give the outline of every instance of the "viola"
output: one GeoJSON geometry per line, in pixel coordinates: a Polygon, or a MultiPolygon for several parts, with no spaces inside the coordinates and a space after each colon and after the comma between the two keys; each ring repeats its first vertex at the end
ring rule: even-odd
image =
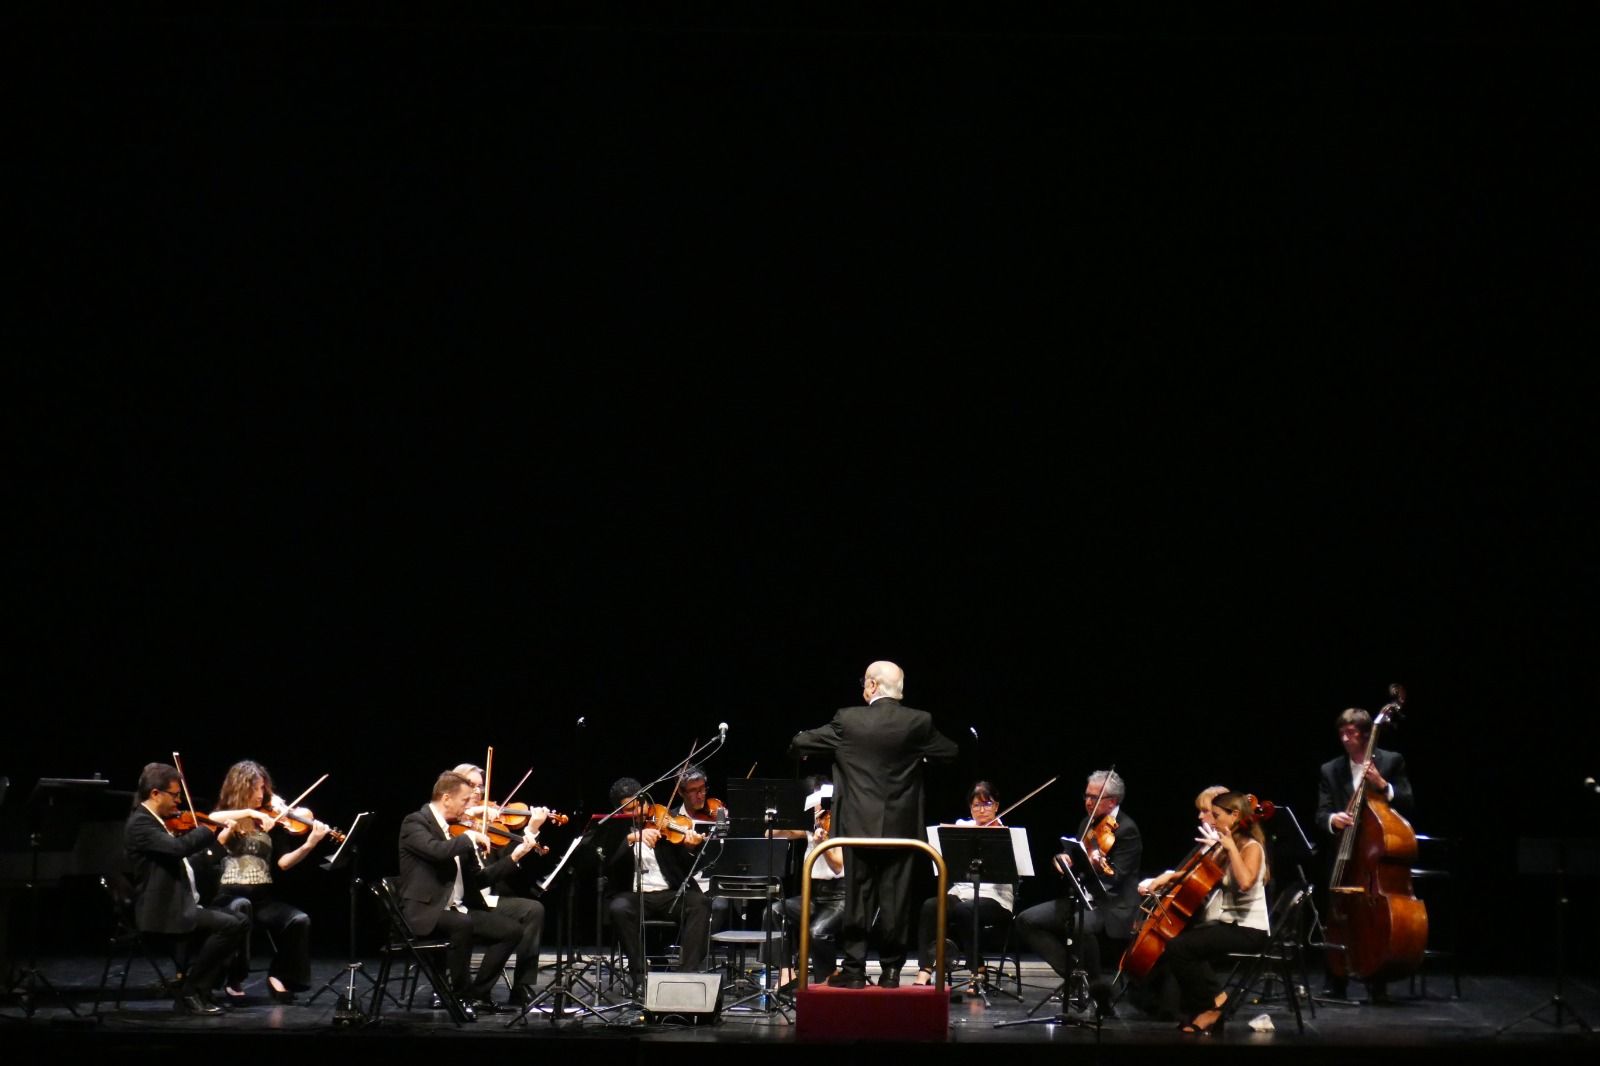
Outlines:
{"type": "Polygon", "coordinates": [[[1091,861],[1102,876],[1112,877],[1116,874],[1113,866],[1106,857],[1116,844],[1115,831],[1118,825],[1113,814],[1107,814],[1089,831],[1088,835],[1093,846],[1089,850],[1089,856],[1091,861]]]}

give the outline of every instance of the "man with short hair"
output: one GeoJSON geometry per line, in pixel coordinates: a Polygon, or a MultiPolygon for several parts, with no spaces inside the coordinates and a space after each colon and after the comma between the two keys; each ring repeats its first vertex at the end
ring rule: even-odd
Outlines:
{"type": "MultiPolygon", "coordinates": [[[[936,730],[931,714],[902,705],[904,673],[894,662],[878,661],[869,665],[861,681],[863,704],[839,709],[828,725],[796,734],[790,750],[803,755],[832,755],[834,789],[832,826],[833,836],[919,838],[924,830],[923,778],[925,761],[952,761],[958,754],[957,744],[936,730]]],[[[839,972],[828,979],[829,986],[864,988],[869,936],[875,914],[881,910],[880,987],[896,987],[915,930],[910,890],[918,854],[910,850],[863,848],[847,857],[844,873],[844,913],[838,941],[844,957],[839,972]]]]}
{"type": "MultiPolygon", "coordinates": [[[[631,827],[607,858],[613,886],[622,886],[611,893],[607,909],[615,932],[624,947],[637,993],[641,993],[647,965],[639,930],[642,909],[644,919],[659,920],[675,917],[679,920],[679,972],[699,971],[709,948],[710,901],[688,872],[694,861],[691,851],[705,840],[696,830],[688,831],[682,844],[671,844],[654,824],[648,822],[631,827]]],[[[636,779],[625,777],[614,782],[609,792],[613,808],[639,795],[642,787],[636,779]]]]}
{"type": "Polygon", "coordinates": [[[437,778],[429,802],[403,819],[399,836],[399,889],[403,913],[413,932],[422,937],[441,931],[449,940],[447,967],[451,988],[472,1016],[502,1012],[491,996],[506,961],[524,937],[524,928],[514,917],[489,909],[477,891],[510,874],[534,846],[530,836],[501,858],[489,862],[482,855],[490,847],[488,837],[473,828],[452,837],[449,825],[464,816],[474,791],[469,778],[448,771],[437,778]],[[487,944],[476,979],[468,983],[473,943],[487,944]]]}
{"type": "MultiPolygon", "coordinates": [[[[209,997],[229,958],[242,944],[250,926],[248,917],[227,910],[200,906],[200,896],[191,859],[215,861],[220,855],[209,850],[220,841],[214,831],[199,824],[178,836],[165,823],[178,814],[183,793],[179,771],[169,764],[152,763],[145,765],[138,782],[138,799],[125,824],[124,847],[132,866],[135,927],[142,932],[174,936],[199,935],[201,943],[191,955],[176,994],[174,1009],[181,1013],[210,1016],[224,1013],[209,997]]],[[[220,831],[224,840],[231,828],[220,831]]]]}

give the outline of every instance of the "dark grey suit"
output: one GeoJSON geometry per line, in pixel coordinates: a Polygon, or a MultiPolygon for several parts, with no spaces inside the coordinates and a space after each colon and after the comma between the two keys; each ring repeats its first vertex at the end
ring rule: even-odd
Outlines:
{"type": "MultiPolygon", "coordinates": [[[[791,744],[792,752],[833,756],[832,836],[922,838],[924,830],[923,760],[950,761],[959,753],[956,743],[938,732],[929,713],[907,707],[887,696],[870,705],[841,708],[828,725],[796,734],[791,744]]],[[[868,938],[875,914],[881,909],[882,937],[879,962],[885,970],[902,967],[915,928],[909,890],[917,859],[916,852],[862,849],[848,856],[845,865],[845,908],[839,943],[843,956],[841,970],[844,976],[864,977],[868,938]]]]}
{"type": "MultiPolygon", "coordinates": [[[[1320,766],[1318,803],[1316,821],[1323,833],[1337,836],[1329,827],[1330,816],[1346,809],[1353,794],[1350,770],[1350,761],[1346,755],[1342,755],[1320,766]]],[[[1403,757],[1398,753],[1381,749],[1373,749],[1373,760],[1378,772],[1393,788],[1394,795],[1389,804],[1402,815],[1410,816],[1414,803],[1413,790],[1407,774],[1403,757]]]]}
{"type": "Polygon", "coordinates": [[[249,927],[249,918],[220,909],[202,907],[196,901],[184,860],[213,861],[221,851],[211,830],[199,826],[178,837],[168,832],[164,824],[142,804],[135,807],[125,822],[124,847],[131,864],[135,923],[140,931],[177,936],[200,934],[204,938],[188,963],[180,995],[207,994],[230,956],[242,944],[249,927]]]}

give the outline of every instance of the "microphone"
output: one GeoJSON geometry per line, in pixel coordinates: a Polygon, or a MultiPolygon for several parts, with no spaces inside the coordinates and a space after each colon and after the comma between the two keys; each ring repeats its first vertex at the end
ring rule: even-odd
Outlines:
{"type": "Polygon", "coordinates": [[[979,739],[978,731],[974,727],[969,725],[969,731],[975,740],[979,739]]]}
{"type": "Polygon", "coordinates": [[[718,726],[720,739],[725,740],[729,729],[728,723],[722,721],[718,726]]]}
{"type": "Polygon", "coordinates": [[[581,716],[577,719],[576,724],[577,728],[584,728],[586,725],[586,717],[581,716]]]}
{"type": "Polygon", "coordinates": [[[1600,792],[1600,784],[1597,784],[1596,777],[1590,776],[1584,779],[1583,785],[1585,789],[1594,792],[1600,792]]]}
{"type": "Polygon", "coordinates": [[[727,807],[719,807],[716,813],[714,832],[721,834],[726,834],[729,828],[729,815],[727,807]]]}

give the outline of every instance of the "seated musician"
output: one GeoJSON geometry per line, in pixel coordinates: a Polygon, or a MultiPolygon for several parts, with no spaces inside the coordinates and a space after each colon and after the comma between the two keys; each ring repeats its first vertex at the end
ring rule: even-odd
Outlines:
{"type": "MultiPolygon", "coordinates": [[[[1346,810],[1359,783],[1370,792],[1383,798],[1401,815],[1410,815],[1413,804],[1413,793],[1402,754],[1375,747],[1369,763],[1365,753],[1374,727],[1371,713],[1361,708],[1348,708],[1337,717],[1336,724],[1344,754],[1321,765],[1319,773],[1319,797],[1315,820],[1320,829],[1337,841],[1353,822],[1346,810]]],[[[1335,973],[1330,964],[1322,995],[1343,1000],[1348,994],[1348,977],[1335,973]]],[[[1388,1002],[1386,981],[1365,981],[1371,1003],[1388,1002]]]]}
{"type": "MultiPolygon", "coordinates": [[[[1144,978],[1130,984],[1128,998],[1143,1011],[1157,1017],[1171,1019],[1180,1017],[1179,991],[1160,960],[1144,978]]],[[[1210,786],[1197,794],[1194,803],[1198,823],[1204,827],[1215,828],[1216,823],[1212,813],[1212,803],[1219,796],[1230,791],[1226,786],[1210,786]]],[[[1161,874],[1140,881],[1136,889],[1140,896],[1158,895],[1180,877],[1178,871],[1169,869],[1161,874]]]]}
{"type": "Polygon", "coordinates": [[[176,993],[174,1009],[181,1013],[218,1016],[223,1011],[211,1001],[209,991],[245,938],[249,925],[248,918],[217,907],[201,907],[193,862],[216,860],[219,842],[226,844],[232,833],[228,827],[216,833],[201,824],[178,836],[165,824],[179,814],[183,792],[178,769],[162,762],[145,765],[138,781],[139,799],[125,823],[124,848],[132,866],[131,878],[134,896],[134,924],[141,932],[177,936],[195,935],[201,940],[190,957],[176,993]]]}
{"type": "MultiPolygon", "coordinates": [[[[811,980],[815,983],[824,982],[834,972],[837,962],[837,935],[843,921],[844,901],[844,851],[836,848],[828,851],[813,861],[811,870],[810,955],[811,980]]],[[[773,921],[789,931],[781,979],[784,989],[795,983],[793,970],[799,950],[798,928],[802,913],[802,896],[796,895],[774,903],[773,921]]],[[[825,776],[816,775],[805,778],[806,793],[817,798],[807,809],[813,813],[813,827],[806,835],[806,851],[829,839],[830,810],[833,785],[825,776]]]]}
{"type": "MultiPolygon", "coordinates": [[[[641,986],[647,967],[640,931],[641,910],[644,919],[659,920],[675,918],[679,923],[679,972],[697,971],[702,967],[709,947],[710,902],[689,874],[694,852],[705,838],[690,828],[682,844],[673,844],[652,824],[631,827],[606,860],[613,891],[607,907],[612,925],[625,950],[636,986],[641,986]]],[[[614,808],[639,795],[642,785],[636,780],[624,777],[614,782],[609,791],[614,808]]]]}
{"type": "Polygon", "coordinates": [[[430,802],[403,818],[399,838],[399,888],[403,913],[413,932],[422,937],[441,933],[449,939],[447,966],[450,986],[471,1015],[501,1013],[491,994],[511,953],[519,946],[525,931],[515,918],[490,908],[477,889],[491,885],[508,875],[535,847],[530,836],[499,859],[487,860],[482,856],[489,848],[489,838],[475,829],[452,835],[450,825],[463,817],[474,793],[469,778],[447,771],[435,781],[430,802]],[[477,976],[468,982],[473,943],[487,944],[477,976]]]}
{"type": "Polygon", "coordinates": [[[1179,1027],[1186,1033],[1207,1034],[1220,1023],[1227,996],[1211,962],[1225,960],[1230,953],[1258,951],[1268,934],[1268,912],[1264,887],[1268,877],[1264,835],[1259,825],[1245,821],[1250,812],[1250,798],[1242,792],[1223,792],[1211,802],[1212,825],[1202,822],[1198,842],[1222,844],[1225,875],[1218,889],[1208,899],[1201,921],[1182,930],[1165,949],[1162,964],[1177,986],[1181,1016],[1189,1019],[1179,1027]]]}
{"type": "MultiPolygon", "coordinates": [[[[715,823],[717,815],[709,808],[707,775],[700,766],[691,764],[684,772],[681,779],[682,800],[674,813],[686,816],[695,822],[709,826],[715,823]]],[[[701,860],[694,874],[694,880],[711,904],[710,932],[714,933],[727,928],[731,921],[730,901],[723,897],[709,895],[711,889],[710,876],[701,860]]],[[[689,845],[686,838],[685,845],[691,852],[698,850],[699,844],[689,845]]],[[[696,832],[709,832],[703,829],[696,832]]]]}
{"type": "MultiPolygon", "coordinates": [[[[274,893],[274,871],[289,871],[310,855],[330,831],[325,823],[311,819],[311,828],[304,837],[294,836],[279,826],[268,831],[266,810],[277,814],[283,808],[267,770],[255,761],[243,760],[229,768],[216,799],[222,809],[211,813],[212,820],[230,825],[232,831],[225,845],[216,904],[244,917],[254,927],[266,928],[277,949],[267,972],[271,998],[279,1003],[294,1003],[295,992],[310,989],[309,915],[274,893]]],[[[228,964],[224,993],[231,1000],[243,999],[251,954],[251,939],[247,934],[243,946],[228,964]]]]}
{"type": "Polygon", "coordinates": [[[1083,798],[1084,817],[1077,834],[1088,852],[1091,869],[1081,869],[1084,855],[1066,851],[1055,856],[1054,863],[1063,876],[1072,871],[1094,896],[1095,909],[1082,914],[1082,937],[1075,935],[1074,914],[1080,908],[1075,890],[1064,883],[1065,892],[1055,900],[1026,909],[1015,917],[1014,931],[1065,980],[1079,966],[1086,972],[1099,1013],[1110,1015],[1110,982],[1103,977],[1098,938],[1102,935],[1115,942],[1129,938],[1137,909],[1137,890],[1142,844],[1138,828],[1120,807],[1126,790],[1121,776],[1105,769],[1089,774],[1083,798]],[[1094,832],[1107,817],[1115,821],[1114,843],[1103,853],[1094,840],[1094,832]]]}
{"type": "MultiPolygon", "coordinates": [[[[960,871],[952,871],[946,902],[946,937],[955,941],[972,975],[968,990],[969,994],[977,994],[985,977],[985,967],[979,955],[979,946],[972,941],[972,916],[975,905],[978,912],[980,925],[997,923],[1014,910],[1014,887],[1010,884],[982,883],[974,905],[972,882],[960,880],[960,871]]],[[[931,983],[937,952],[936,937],[938,900],[936,896],[926,900],[922,906],[919,923],[920,968],[914,983],[920,986],[931,983]]],[[[967,802],[971,817],[958,820],[955,825],[959,827],[1003,827],[998,817],[999,799],[988,781],[977,781],[968,792],[967,802]]]]}
{"type": "MultiPolygon", "coordinates": [[[[513,884],[514,868],[502,868],[502,877],[477,890],[486,907],[517,921],[523,932],[517,944],[510,1002],[514,1006],[524,1006],[532,996],[539,970],[545,909],[540,901],[530,898],[513,884]]],[[[462,763],[451,771],[466,778],[473,788],[466,814],[468,818],[484,817],[484,771],[474,764],[462,763]]],[[[516,831],[536,844],[539,831],[548,816],[547,808],[539,807],[527,811],[529,821],[516,831]]]]}

